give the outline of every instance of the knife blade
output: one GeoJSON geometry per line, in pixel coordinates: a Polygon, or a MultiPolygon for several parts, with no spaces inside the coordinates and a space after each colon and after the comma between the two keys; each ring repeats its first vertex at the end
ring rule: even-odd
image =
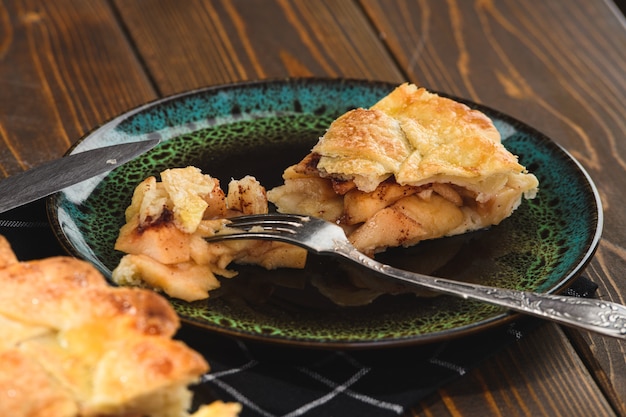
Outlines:
{"type": "Polygon", "coordinates": [[[129,161],[155,147],[161,141],[157,139],[149,139],[140,141],[107,146],[77,153],[44,163],[36,167],[0,180],[0,213],[4,212],[52,194],[65,188],[113,169],[129,161]]]}

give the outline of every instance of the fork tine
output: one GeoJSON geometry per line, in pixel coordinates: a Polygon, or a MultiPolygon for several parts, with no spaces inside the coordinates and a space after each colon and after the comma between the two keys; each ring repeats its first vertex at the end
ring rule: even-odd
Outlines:
{"type": "Polygon", "coordinates": [[[309,218],[309,216],[293,214],[273,213],[269,213],[265,214],[255,214],[236,216],[227,219],[235,222],[252,220],[256,221],[266,219],[276,220],[293,221],[301,221],[309,218]]]}
{"type": "Polygon", "coordinates": [[[229,221],[228,226],[234,228],[238,228],[246,230],[256,226],[267,228],[269,227],[284,230],[292,230],[303,226],[302,222],[309,218],[307,216],[276,214],[270,213],[272,214],[247,215],[234,217],[227,219],[229,221]]]}
{"type": "Polygon", "coordinates": [[[298,232],[304,228],[304,222],[311,218],[306,216],[277,214],[260,214],[256,215],[246,215],[228,218],[227,226],[234,230],[203,238],[208,242],[224,240],[244,239],[279,240],[308,248],[308,246],[296,239],[298,232]]]}

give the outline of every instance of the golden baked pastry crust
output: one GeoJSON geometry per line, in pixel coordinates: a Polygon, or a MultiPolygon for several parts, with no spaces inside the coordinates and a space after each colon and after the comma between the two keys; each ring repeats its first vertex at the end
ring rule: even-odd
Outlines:
{"type": "Polygon", "coordinates": [[[26,262],[18,262],[7,241],[0,235],[0,261],[4,266],[0,272],[0,354],[0,416],[97,417],[187,417],[192,395],[187,387],[210,369],[203,357],[183,343],[172,339],[180,324],[178,316],[166,300],[152,291],[135,288],[118,288],[109,286],[99,272],[88,263],[70,257],[58,257],[26,262]]]}
{"type": "Polygon", "coordinates": [[[353,179],[359,188],[365,191],[373,191],[378,184],[400,169],[402,162],[410,155],[411,147],[407,140],[399,122],[381,111],[373,109],[363,109],[359,108],[346,113],[334,121],[322,140],[311,151],[322,156],[316,167],[321,171],[337,176],[341,179],[353,179]]]}
{"type": "Polygon", "coordinates": [[[345,179],[354,179],[359,189],[370,193],[384,180],[394,175],[397,184],[418,186],[434,182],[459,184],[478,192],[493,192],[492,177],[500,175],[525,174],[525,168],[518,163],[517,158],[502,146],[499,133],[489,118],[482,113],[456,101],[436,95],[413,85],[403,84],[369,109],[356,109],[348,112],[333,122],[328,130],[311,151],[321,156],[317,168],[323,176],[345,179]],[[358,179],[368,178],[367,184],[361,185],[358,179]]]}

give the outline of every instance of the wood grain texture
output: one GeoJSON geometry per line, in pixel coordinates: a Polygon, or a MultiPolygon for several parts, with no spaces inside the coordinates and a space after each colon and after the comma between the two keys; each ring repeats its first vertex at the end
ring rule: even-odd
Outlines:
{"type": "Polygon", "coordinates": [[[442,389],[434,396],[415,407],[411,415],[416,416],[435,416],[439,417],[472,415],[489,416],[566,416],[570,417],[605,416],[617,415],[607,400],[598,391],[589,373],[585,370],[580,358],[574,350],[567,344],[562,343],[563,335],[559,327],[553,324],[547,324],[536,331],[532,338],[524,339],[512,347],[490,359],[481,367],[471,371],[465,376],[442,389]]]}
{"type": "Polygon", "coordinates": [[[388,81],[400,82],[404,79],[360,10],[352,1],[312,1],[224,0],[209,2],[192,0],[183,2],[155,0],[148,0],[131,2],[120,0],[115,3],[125,24],[162,94],[167,95],[202,86],[248,80],[315,76],[378,79],[388,81]]]}
{"type": "Polygon", "coordinates": [[[150,84],[129,45],[107,1],[58,0],[49,2],[0,0],[0,89],[2,95],[0,109],[0,175],[7,176],[61,155],[87,131],[124,110],[156,97],[150,84]]]}

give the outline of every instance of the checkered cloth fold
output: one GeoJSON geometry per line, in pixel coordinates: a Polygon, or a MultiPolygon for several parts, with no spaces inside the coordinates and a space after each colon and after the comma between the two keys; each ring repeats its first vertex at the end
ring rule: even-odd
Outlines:
{"type": "MultiPolygon", "coordinates": [[[[447,383],[458,378],[490,357],[526,335],[542,323],[540,320],[526,317],[498,328],[461,338],[425,345],[389,349],[346,351],[332,350],[314,350],[245,342],[183,325],[177,336],[206,356],[211,365],[211,370],[194,389],[196,403],[204,403],[217,399],[240,402],[243,406],[241,417],[352,416],[395,416],[404,414],[408,409],[447,383]]],[[[64,254],[47,221],[43,201],[38,201],[0,215],[0,233],[8,239],[20,260],[29,260],[64,254]]],[[[586,297],[594,296],[597,285],[581,276],[568,290],[568,295],[586,297]]]]}

